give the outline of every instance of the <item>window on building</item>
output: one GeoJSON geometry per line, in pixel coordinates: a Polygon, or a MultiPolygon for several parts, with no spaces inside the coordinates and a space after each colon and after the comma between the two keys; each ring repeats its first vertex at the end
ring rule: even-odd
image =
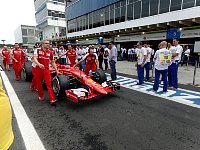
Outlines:
{"type": "Polygon", "coordinates": [[[23,37],[23,44],[27,44],[28,42],[28,38],[27,37],[23,37]]]}
{"type": "Polygon", "coordinates": [[[170,11],[182,10],[181,9],[182,0],[171,0],[171,6],[170,11]]]}
{"type": "Polygon", "coordinates": [[[57,11],[55,11],[55,16],[53,17],[59,17],[59,12],[57,11]]]}
{"type": "Polygon", "coordinates": [[[141,14],[141,1],[138,1],[134,3],[134,19],[136,19],[140,18],[141,14]]]}
{"type": "Polygon", "coordinates": [[[149,0],[143,0],[142,3],[142,16],[140,17],[148,17],[149,15],[149,0]]]}
{"type": "Polygon", "coordinates": [[[27,29],[22,29],[22,35],[25,35],[26,37],[27,33],[27,29]]]}
{"type": "Polygon", "coordinates": [[[114,24],[114,9],[113,9],[111,10],[110,11],[110,24],[114,24]]]}
{"type": "Polygon", "coordinates": [[[183,0],[183,4],[182,8],[184,9],[192,7],[194,7],[195,1],[196,0],[183,0]]]}
{"type": "Polygon", "coordinates": [[[121,6],[125,6],[126,4],[126,0],[122,0],[121,2],[121,6]]]}
{"type": "Polygon", "coordinates": [[[196,6],[200,6],[200,0],[196,0],[196,6]]]}
{"type": "Polygon", "coordinates": [[[170,0],[160,0],[160,3],[159,14],[165,13],[170,11],[169,10],[170,0]]]}
{"type": "Polygon", "coordinates": [[[110,13],[109,12],[109,8],[108,8],[106,9],[105,10],[105,25],[109,25],[110,24],[109,17],[110,13]]]}
{"type": "Polygon", "coordinates": [[[129,5],[131,3],[133,3],[139,0],[128,0],[129,5]]]}
{"type": "Polygon", "coordinates": [[[129,4],[128,6],[127,4],[127,20],[133,20],[133,4],[129,4]]]}
{"type": "Polygon", "coordinates": [[[119,23],[120,21],[120,7],[119,7],[115,9],[115,23],[119,23]]]}
{"type": "Polygon", "coordinates": [[[51,10],[48,10],[48,16],[52,16],[51,10]]]}
{"type": "Polygon", "coordinates": [[[120,22],[124,22],[126,19],[126,6],[127,5],[121,7],[121,15],[120,22]]]}
{"type": "Polygon", "coordinates": [[[34,36],[34,29],[28,29],[28,35],[30,36],[34,36]]]}
{"type": "Polygon", "coordinates": [[[158,8],[159,0],[150,0],[150,16],[157,15],[158,13],[158,8]]]}
{"type": "Polygon", "coordinates": [[[93,16],[91,12],[89,15],[89,29],[92,29],[93,27],[93,16]]]}

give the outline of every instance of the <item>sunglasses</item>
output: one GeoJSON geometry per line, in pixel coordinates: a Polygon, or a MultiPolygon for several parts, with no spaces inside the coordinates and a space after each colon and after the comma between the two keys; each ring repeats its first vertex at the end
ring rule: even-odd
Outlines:
{"type": "Polygon", "coordinates": [[[49,43],[43,43],[46,44],[51,44],[49,43]]]}

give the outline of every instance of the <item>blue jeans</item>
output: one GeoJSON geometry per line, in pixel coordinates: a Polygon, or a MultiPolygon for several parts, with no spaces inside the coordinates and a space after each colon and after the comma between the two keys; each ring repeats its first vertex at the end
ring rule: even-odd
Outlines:
{"type": "Polygon", "coordinates": [[[109,61],[111,70],[111,78],[112,80],[116,80],[117,79],[116,74],[116,63],[113,59],[112,61],[109,61]]]}
{"type": "Polygon", "coordinates": [[[146,73],[146,79],[147,81],[151,78],[149,76],[150,66],[150,62],[147,62],[144,67],[145,67],[146,73]]]}
{"type": "Polygon", "coordinates": [[[141,65],[138,65],[137,68],[138,77],[139,83],[137,84],[143,84],[144,80],[143,82],[144,78],[144,67],[141,67],[141,65]]]}
{"type": "Polygon", "coordinates": [[[155,79],[153,87],[154,92],[155,91],[157,91],[159,87],[159,83],[160,75],[161,73],[164,84],[163,87],[163,92],[167,92],[167,87],[168,83],[167,78],[168,73],[168,69],[164,70],[159,70],[155,69],[155,79]]]}
{"type": "Polygon", "coordinates": [[[168,73],[169,86],[171,87],[172,85],[172,87],[177,89],[178,87],[178,68],[179,64],[177,60],[175,63],[173,63],[169,66],[168,73]]]}

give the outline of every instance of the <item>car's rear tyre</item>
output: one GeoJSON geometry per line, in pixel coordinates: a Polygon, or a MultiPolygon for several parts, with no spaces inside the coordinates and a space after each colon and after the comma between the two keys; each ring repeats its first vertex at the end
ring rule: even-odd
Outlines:
{"type": "Polygon", "coordinates": [[[101,70],[100,69],[96,70],[93,74],[92,79],[98,83],[101,84],[106,81],[107,81],[107,79],[106,74],[101,70]]]}
{"type": "Polygon", "coordinates": [[[31,81],[33,77],[32,72],[32,63],[29,61],[28,61],[24,63],[23,74],[24,79],[27,81],[31,81]]]}
{"type": "Polygon", "coordinates": [[[57,97],[60,97],[65,96],[65,90],[69,89],[69,83],[70,85],[69,77],[63,75],[59,75],[55,77],[54,77],[52,81],[52,86],[54,93],[57,97]]]}

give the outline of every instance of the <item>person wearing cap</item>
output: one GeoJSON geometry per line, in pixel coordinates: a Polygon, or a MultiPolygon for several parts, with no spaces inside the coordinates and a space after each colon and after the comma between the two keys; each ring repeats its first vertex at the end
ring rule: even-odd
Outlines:
{"type": "Polygon", "coordinates": [[[9,65],[10,63],[10,50],[6,47],[8,46],[4,46],[3,50],[2,50],[1,54],[3,58],[4,69],[6,72],[6,70],[10,71],[9,65]]]}
{"type": "Polygon", "coordinates": [[[162,78],[164,83],[163,87],[163,91],[164,93],[167,92],[168,80],[167,81],[168,73],[168,67],[171,63],[171,59],[172,55],[171,51],[170,51],[166,49],[167,47],[167,43],[166,41],[162,41],[160,44],[160,49],[156,51],[155,56],[154,54],[155,68],[155,79],[153,87],[153,91],[156,92],[158,90],[159,86],[160,73],[162,76],[162,78]]]}
{"type": "Polygon", "coordinates": [[[94,53],[94,51],[91,47],[89,50],[89,53],[84,56],[78,63],[74,65],[74,67],[80,64],[84,61],[86,60],[86,63],[85,74],[88,75],[90,70],[93,72],[97,69],[98,63],[98,57],[96,53],[94,53]]]}
{"type": "Polygon", "coordinates": [[[54,61],[52,52],[49,50],[50,44],[48,40],[44,40],[41,48],[35,50],[34,52],[33,61],[37,66],[36,65],[36,70],[35,75],[37,80],[36,82],[38,93],[39,99],[40,101],[44,101],[44,91],[42,85],[43,80],[45,80],[45,81],[49,95],[50,99],[50,104],[53,105],[54,105],[57,100],[55,98],[52,87],[51,82],[52,81],[49,66],[49,64],[51,64],[55,70],[58,75],[58,71],[56,65],[54,61]]]}

